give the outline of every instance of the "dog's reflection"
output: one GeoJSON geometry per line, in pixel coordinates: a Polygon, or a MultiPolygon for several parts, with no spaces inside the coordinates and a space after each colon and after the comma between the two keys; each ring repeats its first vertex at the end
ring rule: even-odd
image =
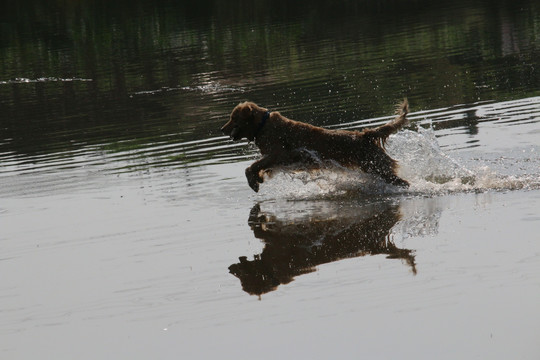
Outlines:
{"type": "Polygon", "coordinates": [[[253,261],[244,256],[239,258],[240,262],[230,266],[228,271],[240,279],[243,290],[252,295],[260,295],[274,290],[281,284],[287,284],[297,276],[315,271],[318,265],[342,259],[368,255],[386,254],[388,259],[400,259],[411,267],[412,272],[416,273],[413,251],[399,248],[392,242],[390,235],[391,229],[400,219],[399,205],[379,203],[375,205],[346,207],[334,205],[321,209],[292,212],[282,218],[270,212],[262,212],[259,203],[251,210],[248,222],[256,238],[264,240],[264,248],[261,254],[255,255],[253,261]],[[304,214],[298,218],[297,213],[304,214]]]}

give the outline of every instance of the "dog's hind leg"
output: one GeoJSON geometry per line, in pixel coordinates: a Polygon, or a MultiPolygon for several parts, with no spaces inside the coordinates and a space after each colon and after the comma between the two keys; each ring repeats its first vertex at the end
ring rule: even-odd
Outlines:
{"type": "Polygon", "coordinates": [[[385,171],[379,168],[370,168],[366,169],[362,169],[367,173],[369,173],[377,175],[382,178],[385,182],[393,185],[402,187],[407,188],[411,184],[405,180],[399,177],[395,174],[393,170],[391,171],[385,171]]]}
{"type": "Polygon", "coordinates": [[[411,184],[405,180],[393,174],[388,175],[388,174],[382,175],[384,174],[379,174],[384,181],[386,182],[396,186],[407,188],[411,184]]]}
{"type": "Polygon", "coordinates": [[[377,175],[381,177],[384,181],[390,184],[402,187],[409,187],[409,184],[406,180],[402,179],[396,175],[397,168],[398,166],[396,161],[392,159],[389,155],[385,153],[383,149],[377,147],[376,150],[377,154],[373,158],[372,160],[365,162],[361,164],[361,168],[364,172],[377,175]]]}

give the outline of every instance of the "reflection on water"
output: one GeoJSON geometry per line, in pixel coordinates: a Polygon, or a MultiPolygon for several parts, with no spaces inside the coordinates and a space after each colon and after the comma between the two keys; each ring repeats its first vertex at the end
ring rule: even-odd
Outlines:
{"type": "Polygon", "coordinates": [[[317,212],[305,211],[300,218],[297,214],[290,216],[262,211],[260,204],[255,205],[250,213],[248,223],[255,237],[264,242],[264,250],[249,260],[245,255],[239,258],[240,262],[229,267],[229,271],[241,280],[243,290],[252,295],[260,295],[276,289],[279,285],[291,282],[297,276],[315,271],[317,266],[342,259],[370,255],[385,255],[390,259],[400,259],[411,268],[412,273],[417,274],[413,250],[397,248],[391,237],[392,229],[401,219],[399,206],[384,202],[371,205],[357,206],[347,209],[341,204],[325,203],[324,211],[318,207],[317,212]]]}

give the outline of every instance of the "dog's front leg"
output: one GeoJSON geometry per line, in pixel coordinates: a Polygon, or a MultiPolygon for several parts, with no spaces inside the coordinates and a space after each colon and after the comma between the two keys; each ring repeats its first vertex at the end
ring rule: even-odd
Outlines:
{"type": "Polygon", "coordinates": [[[275,156],[267,155],[256,161],[250,166],[245,170],[246,177],[248,181],[249,186],[257,193],[259,189],[259,184],[265,182],[261,174],[262,171],[267,169],[273,165],[276,161],[275,156]]]}

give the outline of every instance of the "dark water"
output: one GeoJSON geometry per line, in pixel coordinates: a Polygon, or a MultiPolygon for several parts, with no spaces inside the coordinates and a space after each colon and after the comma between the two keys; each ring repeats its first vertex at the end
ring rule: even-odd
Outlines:
{"type": "Polygon", "coordinates": [[[69,1],[41,2],[25,0],[0,4],[0,271],[3,275],[0,290],[0,350],[3,358],[242,358],[251,353],[259,358],[536,358],[539,352],[540,230],[540,5],[532,1],[396,1],[287,2],[69,1]],[[244,179],[244,168],[259,155],[252,145],[232,143],[218,132],[236,104],[247,99],[296,119],[331,128],[358,129],[388,121],[396,103],[406,96],[410,100],[412,126],[389,139],[388,150],[400,163],[400,175],[412,183],[406,192],[381,183],[378,179],[341,168],[311,173],[279,172],[254,194],[244,179]]]}

